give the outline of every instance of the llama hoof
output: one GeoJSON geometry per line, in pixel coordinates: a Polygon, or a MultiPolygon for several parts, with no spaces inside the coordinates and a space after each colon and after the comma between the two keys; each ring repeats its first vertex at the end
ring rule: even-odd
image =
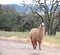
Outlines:
{"type": "Polygon", "coordinates": [[[41,48],[38,49],[41,50],[41,48]]]}
{"type": "Polygon", "coordinates": [[[36,47],[33,48],[36,49],[36,47]]]}

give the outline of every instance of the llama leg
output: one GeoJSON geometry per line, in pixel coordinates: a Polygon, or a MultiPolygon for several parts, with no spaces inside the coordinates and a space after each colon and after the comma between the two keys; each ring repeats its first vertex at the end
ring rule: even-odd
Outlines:
{"type": "Polygon", "coordinates": [[[35,41],[35,45],[37,46],[37,41],[35,41]]]}
{"type": "Polygon", "coordinates": [[[41,46],[39,42],[39,48],[41,51],[41,46]]]}
{"type": "Polygon", "coordinates": [[[39,42],[39,48],[41,51],[41,42],[39,42]]]}
{"type": "Polygon", "coordinates": [[[33,37],[30,37],[33,48],[36,49],[34,41],[32,38],[33,37]]]}
{"type": "Polygon", "coordinates": [[[34,42],[35,44],[35,48],[36,50],[37,43],[36,39],[34,42]]]}
{"type": "Polygon", "coordinates": [[[36,49],[37,43],[35,41],[31,41],[34,49],[36,49]]]}

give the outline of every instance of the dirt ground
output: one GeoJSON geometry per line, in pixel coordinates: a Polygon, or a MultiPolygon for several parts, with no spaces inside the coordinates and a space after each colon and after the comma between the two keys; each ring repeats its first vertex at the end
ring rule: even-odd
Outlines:
{"type": "MultiPolygon", "coordinates": [[[[4,36],[0,36],[0,40],[5,40],[18,42],[30,43],[31,43],[31,42],[30,38],[21,38],[14,36],[8,37],[4,36]]],[[[55,44],[43,41],[42,44],[43,45],[47,45],[48,46],[60,48],[60,44],[55,44]]]]}
{"type": "Polygon", "coordinates": [[[60,55],[60,49],[59,48],[55,48],[44,45],[42,45],[42,49],[41,52],[38,48],[38,45],[36,50],[33,49],[31,44],[27,43],[20,42],[16,42],[4,40],[0,40],[0,51],[2,55],[60,55]]]}

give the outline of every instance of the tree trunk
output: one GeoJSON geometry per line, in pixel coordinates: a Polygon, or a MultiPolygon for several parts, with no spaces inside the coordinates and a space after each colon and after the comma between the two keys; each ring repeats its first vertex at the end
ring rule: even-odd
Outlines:
{"type": "Polygon", "coordinates": [[[48,30],[48,35],[56,35],[56,31],[54,30],[48,30]]]}
{"type": "Polygon", "coordinates": [[[53,25],[49,26],[48,31],[47,30],[48,35],[56,35],[56,30],[51,26],[53,25]]]}

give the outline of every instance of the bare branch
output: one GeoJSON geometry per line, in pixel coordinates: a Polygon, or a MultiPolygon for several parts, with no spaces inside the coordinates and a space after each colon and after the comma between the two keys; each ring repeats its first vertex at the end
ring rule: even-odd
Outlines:
{"type": "Polygon", "coordinates": [[[44,22],[42,15],[40,15],[37,11],[36,14],[40,17],[41,17],[42,22],[44,22]]]}
{"type": "Polygon", "coordinates": [[[37,12],[35,11],[34,13],[34,11],[30,6],[30,8],[32,12],[32,13],[36,14],[41,18],[42,22],[44,21],[42,15],[41,15],[37,12]]]}
{"type": "MultiPolygon", "coordinates": [[[[51,14],[55,13],[58,7],[58,0],[55,1],[55,3],[53,3],[54,0],[53,0],[51,5],[50,13],[50,17],[54,16],[51,14]]],[[[53,19],[54,21],[54,18],[53,19]]]]}

